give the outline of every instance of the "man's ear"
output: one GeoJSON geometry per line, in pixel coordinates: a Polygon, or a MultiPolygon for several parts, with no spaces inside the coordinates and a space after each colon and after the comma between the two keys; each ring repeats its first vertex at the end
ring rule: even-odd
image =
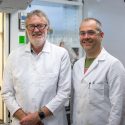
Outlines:
{"type": "Polygon", "coordinates": [[[100,35],[103,39],[104,35],[104,32],[100,32],[100,35]]]}
{"type": "Polygon", "coordinates": [[[53,33],[53,29],[52,29],[48,27],[47,31],[48,31],[49,34],[52,34],[53,33]]]}

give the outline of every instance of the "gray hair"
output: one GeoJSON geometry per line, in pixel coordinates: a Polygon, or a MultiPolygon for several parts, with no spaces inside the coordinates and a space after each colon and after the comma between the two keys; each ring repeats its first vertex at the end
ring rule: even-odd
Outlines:
{"type": "Polygon", "coordinates": [[[83,22],[87,22],[91,20],[95,21],[97,26],[97,30],[100,31],[102,31],[102,26],[101,22],[97,19],[88,17],[88,18],[83,19],[81,23],[82,25],[83,22]]]}
{"type": "Polygon", "coordinates": [[[31,17],[35,15],[37,15],[39,17],[43,17],[47,20],[48,26],[50,26],[50,22],[47,16],[43,11],[39,10],[34,10],[29,13],[27,15],[26,19],[25,24],[27,24],[27,20],[31,17]]]}

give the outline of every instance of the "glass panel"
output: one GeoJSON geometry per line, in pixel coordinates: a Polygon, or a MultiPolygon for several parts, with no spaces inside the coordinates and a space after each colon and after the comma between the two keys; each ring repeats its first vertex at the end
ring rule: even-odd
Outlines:
{"type": "Polygon", "coordinates": [[[78,30],[80,17],[79,16],[79,7],[77,6],[66,6],[60,5],[55,6],[47,5],[49,6],[45,5],[46,6],[42,5],[30,5],[32,6],[28,8],[27,7],[26,12],[28,12],[35,9],[40,9],[44,11],[47,15],[50,21],[51,31],[50,35],[49,33],[49,38],[48,38],[50,42],[57,44],[58,46],[60,42],[63,41],[69,43],[70,45],[78,41],[78,30]]]}

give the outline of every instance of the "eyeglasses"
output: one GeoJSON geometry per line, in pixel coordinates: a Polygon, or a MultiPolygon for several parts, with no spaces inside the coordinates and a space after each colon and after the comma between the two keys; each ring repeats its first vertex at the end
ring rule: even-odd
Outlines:
{"type": "Polygon", "coordinates": [[[27,29],[32,31],[36,28],[35,27],[40,30],[44,30],[46,28],[47,24],[35,24],[37,25],[33,24],[30,24],[26,26],[27,29]]]}
{"type": "Polygon", "coordinates": [[[82,36],[85,36],[86,34],[90,36],[93,36],[98,34],[99,32],[100,31],[89,30],[87,31],[80,31],[80,33],[78,33],[82,36]]]}

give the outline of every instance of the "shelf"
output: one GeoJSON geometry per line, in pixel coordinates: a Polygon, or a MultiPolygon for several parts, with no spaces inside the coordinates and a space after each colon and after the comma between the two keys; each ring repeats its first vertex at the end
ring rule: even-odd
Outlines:
{"type": "Polygon", "coordinates": [[[75,1],[61,0],[33,0],[32,4],[37,5],[65,5],[78,6],[82,6],[83,4],[83,3],[79,1],[75,1]]]}

